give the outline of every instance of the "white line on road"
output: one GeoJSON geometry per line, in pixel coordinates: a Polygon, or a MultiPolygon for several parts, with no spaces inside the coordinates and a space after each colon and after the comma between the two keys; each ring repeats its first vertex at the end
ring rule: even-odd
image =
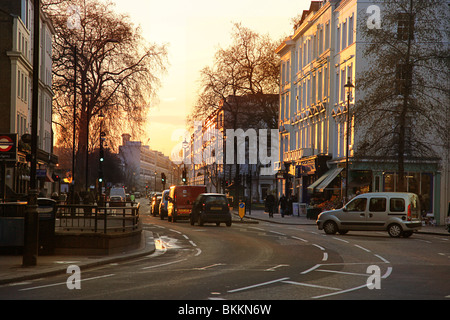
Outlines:
{"type": "Polygon", "coordinates": [[[314,246],[318,248],[323,251],[325,251],[325,248],[322,247],[316,244],[311,244],[314,246]]]}
{"type": "MultiPolygon", "coordinates": [[[[67,282],[60,282],[62,283],[58,283],[52,284],[39,286],[27,288],[20,289],[19,291],[27,291],[37,289],[45,288],[55,286],[63,285],[67,285],[67,282]]],[[[95,277],[78,280],[74,281],[76,282],[78,282],[85,281],[94,280],[107,277],[114,276],[114,274],[107,274],[109,275],[104,275],[95,277]]]]}
{"type": "Polygon", "coordinates": [[[196,270],[204,270],[215,267],[216,266],[226,265],[222,263],[217,263],[215,264],[214,264],[207,266],[199,268],[193,268],[196,270]]]}
{"type": "Polygon", "coordinates": [[[322,261],[327,261],[328,257],[328,253],[324,252],[323,255],[322,261]]]}
{"type": "Polygon", "coordinates": [[[290,279],[287,276],[286,278],[282,278],[275,280],[270,281],[262,283],[249,286],[241,288],[230,290],[227,292],[232,293],[236,292],[250,289],[254,288],[271,284],[290,279]]]}
{"type": "Polygon", "coordinates": [[[366,273],[363,274],[359,273],[348,272],[333,270],[321,269],[316,271],[323,272],[334,273],[339,274],[352,275],[363,276],[367,277],[370,275],[366,273]]]}
{"type": "Polygon", "coordinates": [[[373,254],[384,262],[387,263],[389,263],[389,261],[379,255],[375,254],[373,254]]]}
{"type": "Polygon", "coordinates": [[[335,291],[342,290],[342,289],[330,287],[317,285],[310,284],[306,283],[302,283],[291,281],[283,281],[281,282],[295,285],[297,285],[311,287],[325,289],[332,290],[337,290],[335,291]]]}
{"type": "Polygon", "coordinates": [[[178,260],[162,264],[152,266],[144,267],[141,269],[144,270],[154,268],[155,268],[168,265],[180,262],[187,260],[188,259],[180,259],[182,260],[178,260]]]}
{"type": "Polygon", "coordinates": [[[278,234],[279,235],[286,236],[286,234],[274,231],[268,231],[271,233],[278,234]]]}
{"type": "Polygon", "coordinates": [[[189,241],[192,246],[197,247],[197,245],[191,240],[189,241]]]}
{"type": "Polygon", "coordinates": [[[334,239],[345,243],[349,243],[349,241],[335,237],[332,238],[334,239]]]}
{"type": "Polygon", "coordinates": [[[304,242],[308,242],[308,240],[305,240],[305,239],[293,236],[290,236],[294,239],[296,239],[304,242]]]}
{"type": "Polygon", "coordinates": [[[354,291],[362,288],[367,287],[367,284],[366,284],[356,287],[345,290],[344,290],[337,292],[326,294],[318,296],[312,297],[312,299],[317,299],[330,296],[337,295],[343,293],[354,291]]]}
{"type": "Polygon", "coordinates": [[[316,264],[315,266],[311,267],[312,268],[306,270],[300,273],[302,274],[306,274],[312,271],[313,271],[321,266],[321,264],[316,264]]]}
{"type": "Polygon", "coordinates": [[[355,244],[354,246],[359,248],[367,252],[372,252],[370,250],[363,247],[355,244]]]}
{"type": "Polygon", "coordinates": [[[280,268],[278,267],[289,266],[288,264],[281,264],[264,270],[265,271],[275,271],[275,269],[280,268]]]}

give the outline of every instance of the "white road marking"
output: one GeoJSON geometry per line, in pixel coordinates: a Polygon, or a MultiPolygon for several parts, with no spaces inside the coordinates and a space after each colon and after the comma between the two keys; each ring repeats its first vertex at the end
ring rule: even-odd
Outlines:
{"type": "Polygon", "coordinates": [[[323,251],[324,251],[326,250],[322,247],[316,244],[311,244],[314,246],[318,248],[323,251]]]}
{"type": "Polygon", "coordinates": [[[301,283],[292,281],[283,281],[281,282],[295,285],[311,287],[325,289],[332,290],[337,290],[335,291],[342,290],[342,289],[330,287],[317,285],[305,283],[301,283]]]}
{"type": "MultiPolygon", "coordinates": [[[[57,283],[39,286],[27,288],[20,289],[19,291],[27,291],[32,290],[39,289],[56,286],[63,285],[67,285],[67,282],[60,282],[62,283],[57,283]]],[[[102,278],[114,276],[114,274],[107,274],[109,275],[104,275],[95,277],[78,280],[75,281],[78,282],[94,280],[102,278]]]]}
{"type": "Polygon", "coordinates": [[[270,281],[262,283],[249,286],[241,288],[230,290],[226,291],[229,293],[232,293],[246,290],[254,288],[271,284],[290,279],[287,276],[286,278],[282,278],[275,280],[270,281]]]}
{"type": "Polygon", "coordinates": [[[281,264],[276,266],[263,270],[266,271],[275,271],[275,269],[285,266],[290,266],[287,264],[281,264]]]}
{"type": "Polygon", "coordinates": [[[296,239],[304,242],[308,242],[308,240],[305,240],[305,239],[293,236],[290,236],[294,239],[296,239]]]}
{"type": "Polygon", "coordinates": [[[325,297],[336,295],[344,293],[353,291],[358,290],[362,288],[367,287],[367,284],[365,284],[360,286],[348,289],[337,292],[326,294],[318,296],[312,297],[312,299],[319,299],[325,297]]]}
{"type": "Polygon", "coordinates": [[[159,267],[168,265],[180,262],[187,260],[188,259],[180,259],[182,260],[178,260],[170,262],[157,265],[145,267],[142,268],[142,270],[150,269],[159,267]]]}
{"type": "Polygon", "coordinates": [[[359,248],[367,252],[372,252],[370,250],[363,247],[355,244],[354,246],[359,248]]]}

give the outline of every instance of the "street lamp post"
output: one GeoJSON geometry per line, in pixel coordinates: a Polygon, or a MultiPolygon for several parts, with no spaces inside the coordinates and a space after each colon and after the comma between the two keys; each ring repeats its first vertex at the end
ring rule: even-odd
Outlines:
{"type": "Polygon", "coordinates": [[[154,175],[155,175],[154,186],[154,192],[156,192],[156,185],[157,173],[155,170],[154,175]]]}
{"type": "Polygon", "coordinates": [[[103,142],[105,133],[103,131],[103,121],[105,116],[101,111],[98,116],[100,123],[99,145],[99,170],[98,174],[99,174],[98,182],[99,202],[99,203],[103,203],[102,191],[103,181],[103,167],[104,155],[103,142]]]}
{"type": "Polygon", "coordinates": [[[346,88],[347,92],[347,121],[346,126],[347,124],[346,143],[346,169],[345,190],[345,200],[347,203],[348,199],[348,195],[349,177],[349,147],[350,125],[351,120],[350,115],[350,101],[351,91],[354,86],[351,82],[351,78],[349,76],[348,78],[348,82],[343,86],[346,88]]]}
{"type": "Polygon", "coordinates": [[[30,189],[28,193],[28,202],[24,218],[24,240],[22,265],[26,267],[29,266],[36,266],[38,257],[39,235],[39,224],[38,205],[37,201],[38,195],[36,174],[37,168],[38,128],[39,94],[39,71],[40,23],[40,8],[41,10],[40,0],[34,0],[34,11],[33,15],[34,19],[33,34],[33,76],[32,81],[33,85],[32,96],[31,137],[31,156],[30,179],[30,189]]]}

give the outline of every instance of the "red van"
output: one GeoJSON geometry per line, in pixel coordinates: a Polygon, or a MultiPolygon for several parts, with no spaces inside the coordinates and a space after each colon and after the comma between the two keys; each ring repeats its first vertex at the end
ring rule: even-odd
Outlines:
{"type": "Polygon", "coordinates": [[[179,186],[171,186],[170,189],[168,201],[168,222],[175,222],[179,219],[189,219],[192,210],[193,204],[197,197],[202,193],[206,193],[206,186],[190,186],[183,185],[179,186]]]}

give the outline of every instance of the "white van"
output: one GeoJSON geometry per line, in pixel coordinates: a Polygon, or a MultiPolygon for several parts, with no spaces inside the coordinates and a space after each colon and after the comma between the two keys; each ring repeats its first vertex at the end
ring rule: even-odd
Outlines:
{"type": "Polygon", "coordinates": [[[318,217],[317,221],[318,229],[323,230],[328,234],[334,234],[338,232],[343,235],[349,231],[387,231],[391,237],[409,237],[422,226],[420,204],[419,197],[413,193],[389,192],[365,193],[357,196],[340,209],[322,212],[318,217]]]}

